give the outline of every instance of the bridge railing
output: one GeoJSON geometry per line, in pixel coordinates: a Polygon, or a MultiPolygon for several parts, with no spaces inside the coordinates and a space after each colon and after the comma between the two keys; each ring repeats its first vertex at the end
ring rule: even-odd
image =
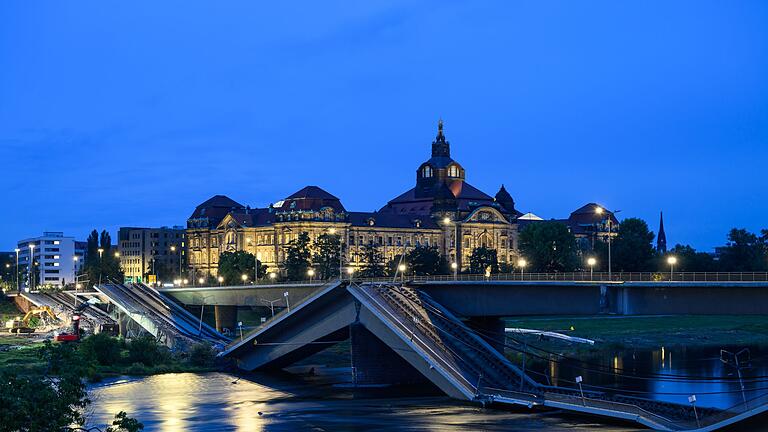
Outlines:
{"type": "Polygon", "coordinates": [[[607,272],[587,272],[528,273],[528,272],[477,274],[435,275],[426,276],[404,275],[394,279],[390,277],[372,278],[353,278],[357,282],[390,282],[411,281],[418,282],[441,281],[560,281],[583,282],[768,282],[768,272],[630,272],[612,272],[609,276],[607,272]]]}

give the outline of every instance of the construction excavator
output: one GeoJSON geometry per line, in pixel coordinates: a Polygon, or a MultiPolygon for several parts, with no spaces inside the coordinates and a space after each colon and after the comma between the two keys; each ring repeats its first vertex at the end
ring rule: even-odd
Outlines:
{"type": "Polygon", "coordinates": [[[77,342],[81,340],[80,324],[83,312],[91,306],[99,302],[98,298],[92,298],[76,307],[71,318],[72,326],[67,331],[55,334],[54,341],[59,342],[77,342]]]}
{"type": "Polygon", "coordinates": [[[19,333],[31,333],[35,331],[31,323],[32,319],[36,318],[43,324],[50,324],[58,321],[58,319],[49,306],[44,306],[31,309],[22,317],[17,317],[7,321],[5,327],[12,333],[18,334],[19,333]]]}

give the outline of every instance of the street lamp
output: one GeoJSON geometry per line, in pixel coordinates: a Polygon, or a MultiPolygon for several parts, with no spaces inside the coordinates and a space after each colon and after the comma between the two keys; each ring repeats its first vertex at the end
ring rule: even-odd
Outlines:
{"type": "Polygon", "coordinates": [[[269,273],[269,278],[272,280],[276,279],[277,275],[276,273],[272,272],[269,273]]]}
{"type": "Polygon", "coordinates": [[[614,214],[620,212],[620,210],[616,210],[612,212],[608,212],[598,205],[595,209],[595,213],[600,216],[604,213],[608,213],[608,216],[606,222],[608,229],[608,279],[612,281],[612,256],[611,252],[612,234],[611,230],[612,228],[612,218],[614,214]]]}
{"type": "Polygon", "coordinates": [[[205,280],[203,277],[201,277],[198,279],[198,283],[202,286],[204,284],[205,280]]]}
{"type": "MultiPolygon", "coordinates": [[[[339,234],[339,276],[340,280],[342,279],[343,257],[343,243],[341,234],[339,234]]],[[[334,235],[336,235],[337,231],[335,227],[332,227],[328,229],[329,234],[334,235]]]]}
{"type": "Polygon", "coordinates": [[[245,285],[248,278],[248,276],[244,274],[240,276],[242,277],[241,278],[243,282],[243,285],[245,285]]]}
{"type": "Polygon", "coordinates": [[[593,280],[593,269],[596,263],[596,259],[594,257],[590,257],[589,259],[588,257],[587,263],[590,267],[590,280],[593,280]]]}
{"type": "Polygon", "coordinates": [[[349,276],[350,283],[352,281],[355,270],[353,267],[348,267],[346,270],[346,271],[349,276]]]}
{"type": "Polygon", "coordinates": [[[289,296],[289,292],[287,291],[286,290],[283,294],[283,295],[285,299],[286,305],[288,312],[290,312],[289,296]]]}
{"type": "Polygon", "coordinates": [[[258,283],[258,270],[260,261],[262,257],[260,252],[256,252],[255,257],[255,280],[254,278],[255,283],[258,283]]]}
{"type": "Polygon", "coordinates": [[[453,271],[454,275],[454,280],[457,280],[457,277],[458,265],[455,261],[451,263],[451,267],[453,271]]]}
{"type": "Polygon", "coordinates": [[[667,258],[667,262],[670,266],[670,280],[673,280],[674,272],[674,267],[677,262],[677,258],[674,256],[670,256],[667,258]]]}
{"type": "Polygon", "coordinates": [[[315,274],[315,272],[311,267],[309,270],[308,268],[307,275],[308,275],[310,279],[310,284],[313,280],[313,278],[315,274]]]}
{"type": "MultiPolygon", "coordinates": [[[[181,277],[182,273],[181,250],[179,247],[179,277],[181,277]]],[[[171,252],[175,252],[177,249],[178,248],[174,245],[173,244],[170,248],[171,252]]]]}
{"type": "Polygon", "coordinates": [[[527,262],[524,258],[520,258],[517,262],[517,266],[520,268],[521,276],[521,282],[523,279],[524,269],[527,264],[527,262]]]}
{"type": "Polygon", "coordinates": [[[218,276],[217,281],[218,279],[219,285],[220,286],[221,286],[224,280],[225,279],[221,276],[218,276]]]}
{"type": "Polygon", "coordinates": [[[102,275],[103,267],[103,261],[102,261],[104,249],[102,248],[98,248],[97,250],[99,254],[99,287],[101,284],[102,275]]]}
{"type": "MultiPolygon", "coordinates": [[[[447,226],[453,224],[454,228],[454,247],[456,252],[455,255],[455,262],[458,263],[458,241],[459,243],[458,234],[458,223],[453,223],[450,218],[447,216],[442,219],[443,224],[447,226]]],[[[448,255],[449,243],[446,238],[446,255],[448,255]]],[[[456,270],[457,267],[453,269],[456,270]]],[[[453,272],[456,274],[456,271],[453,272]]]]}
{"type": "Polygon", "coordinates": [[[404,274],[407,268],[408,267],[404,264],[399,264],[398,269],[401,275],[401,282],[404,282],[404,274]]]}
{"type": "Polygon", "coordinates": [[[30,251],[29,270],[30,276],[29,274],[30,280],[30,290],[31,292],[34,288],[34,251],[35,245],[30,243],[29,246],[30,251]]]}
{"type": "Polygon", "coordinates": [[[21,291],[19,277],[19,254],[20,250],[19,248],[15,248],[14,250],[16,255],[16,276],[15,280],[18,293],[19,292],[21,291]]]}

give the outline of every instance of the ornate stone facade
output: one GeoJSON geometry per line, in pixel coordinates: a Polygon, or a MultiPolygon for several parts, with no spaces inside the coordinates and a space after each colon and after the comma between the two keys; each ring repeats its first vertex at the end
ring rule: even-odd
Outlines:
{"type": "Polygon", "coordinates": [[[523,214],[516,210],[514,201],[503,185],[494,198],[465,182],[466,170],[450,156],[450,145],[443,132],[443,124],[440,120],[437,136],[432,144],[432,156],[416,169],[416,186],[390,201],[377,212],[348,212],[338,198],[316,186],[308,186],[266,208],[249,208],[225,196],[217,195],[199,205],[188,220],[187,229],[189,267],[195,276],[209,274],[217,276],[219,253],[242,250],[255,254],[272,271],[280,271],[284,258],[284,247],[302,232],[307,232],[313,242],[322,233],[339,233],[346,246],[345,266],[359,267],[362,263],[363,247],[368,244],[379,246],[385,262],[418,246],[437,246],[443,256],[463,270],[469,267],[469,258],[474,248],[484,246],[496,250],[500,263],[515,263],[517,255],[519,218],[523,214]]]}

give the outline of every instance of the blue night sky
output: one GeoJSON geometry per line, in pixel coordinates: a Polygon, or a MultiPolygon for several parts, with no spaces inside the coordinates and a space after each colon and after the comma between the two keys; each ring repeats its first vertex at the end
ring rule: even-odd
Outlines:
{"type": "Polygon", "coordinates": [[[0,151],[3,209],[0,213],[0,250],[12,250],[16,240],[54,229],[83,239],[93,227],[115,231],[120,226],[183,225],[197,204],[218,193],[252,206],[265,206],[311,183],[339,196],[349,210],[373,211],[414,184],[416,167],[427,158],[440,116],[455,157],[466,169],[468,182],[493,195],[503,182],[521,210],[559,219],[591,200],[647,220],[656,232],[659,213],[663,209],[669,243],[688,243],[704,250],[723,243],[730,226],[757,230],[768,227],[768,192],[765,181],[768,158],[768,1],[752,1],[439,2],[392,1],[232,2],[153,1],[109,2],[3,2],[0,6],[0,151]]]}

